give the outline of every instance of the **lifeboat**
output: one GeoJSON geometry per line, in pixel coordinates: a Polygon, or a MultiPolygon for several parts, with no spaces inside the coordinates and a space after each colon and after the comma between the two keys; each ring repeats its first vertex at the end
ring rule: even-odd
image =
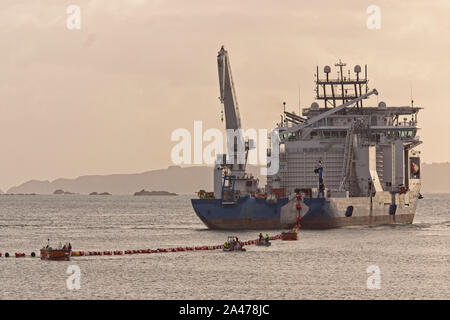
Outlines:
{"type": "Polygon", "coordinates": [[[413,174],[417,174],[419,172],[420,168],[418,164],[414,162],[411,162],[410,168],[411,166],[411,171],[413,174]]]}
{"type": "Polygon", "coordinates": [[[51,260],[62,261],[66,261],[70,260],[70,256],[72,255],[72,248],[70,244],[70,243],[63,246],[60,245],[59,248],[52,248],[50,245],[49,239],[48,242],[47,246],[43,247],[40,251],[41,260],[51,260]]]}
{"type": "Polygon", "coordinates": [[[71,249],[54,249],[50,247],[42,248],[40,251],[41,259],[44,260],[49,260],[66,261],[70,260],[70,258],[72,251],[71,249]]]}
{"type": "Polygon", "coordinates": [[[286,232],[282,232],[281,236],[281,240],[289,240],[287,241],[297,240],[298,238],[298,234],[296,229],[294,229],[286,232]]]}

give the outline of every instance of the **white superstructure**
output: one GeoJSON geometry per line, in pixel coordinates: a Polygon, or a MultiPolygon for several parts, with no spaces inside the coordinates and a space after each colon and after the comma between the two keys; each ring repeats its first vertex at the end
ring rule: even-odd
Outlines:
{"type": "Polygon", "coordinates": [[[412,184],[420,182],[420,167],[419,152],[413,149],[421,143],[417,134],[417,114],[421,108],[411,106],[387,106],[383,101],[374,106],[363,106],[363,101],[371,96],[377,94],[376,89],[369,91],[367,76],[360,78],[361,66],[354,66],[354,76],[344,70],[345,63],[340,62],[336,64],[338,68],[338,76],[335,80],[330,77],[331,67],[324,67],[325,78],[321,79],[316,73],[316,98],[325,102],[322,108],[315,102],[308,108],[304,109],[301,116],[294,113],[284,112],[282,121],[278,125],[281,140],[280,169],[276,175],[268,177],[268,190],[282,188],[287,195],[298,189],[309,189],[313,192],[319,188],[317,175],[313,172],[319,160],[323,162],[323,182],[328,195],[347,195],[351,197],[363,197],[375,192],[402,192],[412,184]]]}

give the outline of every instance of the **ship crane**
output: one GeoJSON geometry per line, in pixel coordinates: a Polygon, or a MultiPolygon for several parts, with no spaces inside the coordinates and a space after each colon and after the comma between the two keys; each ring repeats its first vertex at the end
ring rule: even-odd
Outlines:
{"type": "Polygon", "coordinates": [[[245,171],[248,153],[249,150],[253,148],[253,140],[245,141],[242,134],[241,123],[235,88],[232,76],[230,62],[228,53],[222,45],[217,57],[220,92],[220,100],[223,105],[225,116],[225,127],[227,131],[227,135],[232,132],[235,136],[231,137],[227,136],[227,139],[234,138],[233,142],[228,141],[227,146],[228,155],[233,155],[233,159],[228,160],[233,162],[226,166],[231,169],[231,174],[239,178],[243,178],[245,175],[245,171]],[[239,153],[246,152],[244,153],[239,160],[239,153]],[[241,159],[243,155],[245,158],[241,159]]]}
{"type": "Polygon", "coordinates": [[[302,132],[303,137],[307,136],[311,131],[313,129],[312,125],[319,121],[328,117],[333,114],[346,108],[353,104],[358,102],[372,95],[373,94],[378,95],[377,89],[373,89],[373,90],[354,99],[348,101],[337,107],[333,108],[318,115],[302,123],[285,129],[283,132],[284,133],[302,132]]]}

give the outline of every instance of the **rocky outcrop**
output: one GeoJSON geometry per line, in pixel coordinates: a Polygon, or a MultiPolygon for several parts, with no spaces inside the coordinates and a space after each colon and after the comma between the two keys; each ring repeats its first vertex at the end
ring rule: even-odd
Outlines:
{"type": "Polygon", "coordinates": [[[141,191],[137,192],[134,193],[134,196],[175,196],[178,194],[165,191],[147,191],[143,189],[141,191]]]}

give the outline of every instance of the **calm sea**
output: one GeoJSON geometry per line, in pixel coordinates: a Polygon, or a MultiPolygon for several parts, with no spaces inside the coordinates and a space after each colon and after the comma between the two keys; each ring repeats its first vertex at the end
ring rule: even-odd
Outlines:
{"type": "MultiPolygon", "coordinates": [[[[204,251],[100,257],[73,257],[71,261],[57,262],[42,261],[38,258],[5,258],[4,253],[24,252],[28,255],[33,251],[39,254],[39,249],[50,238],[54,243],[70,241],[74,250],[93,251],[138,249],[187,246],[214,245],[223,243],[230,232],[208,230],[199,220],[190,206],[189,196],[161,197],[56,195],[52,196],[0,196],[0,267],[0,299],[327,299],[331,298],[344,299],[417,299],[450,299],[450,195],[428,195],[421,201],[413,224],[401,226],[357,227],[319,231],[300,231],[299,240],[294,242],[274,241],[269,248],[249,246],[246,252],[225,253],[220,251],[204,251]],[[67,270],[70,265],[77,265],[81,271],[80,288],[71,290],[67,286],[67,270]],[[368,289],[367,280],[373,274],[366,271],[371,265],[379,269],[380,289],[368,289]]],[[[235,233],[241,240],[254,239],[259,233],[254,231],[241,231],[235,233]]]]}

